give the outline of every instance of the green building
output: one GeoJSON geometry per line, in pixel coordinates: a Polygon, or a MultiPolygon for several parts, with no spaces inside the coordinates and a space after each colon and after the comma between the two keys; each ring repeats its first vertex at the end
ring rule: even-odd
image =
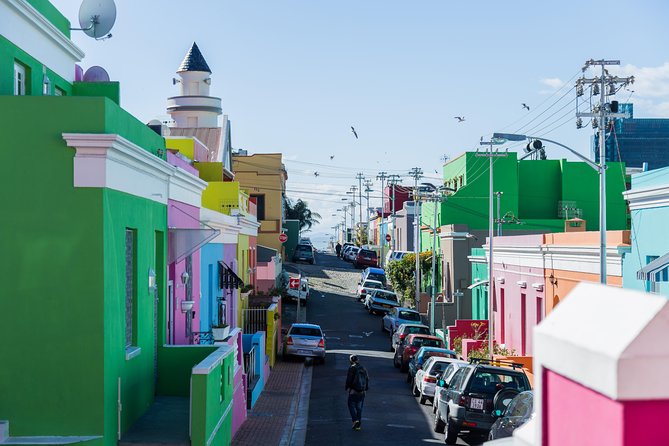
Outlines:
{"type": "MultiPolygon", "coordinates": [[[[585,163],[563,160],[518,160],[516,152],[509,152],[507,156],[493,158],[494,192],[502,192],[499,199],[495,198],[494,217],[500,216],[503,235],[560,232],[565,231],[565,219],[577,217],[585,220],[586,230],[599,230],[599,174],[585,163]]],[[[437,275],[435,280],[437,292],[453,293],[458,290],[463,292],[463,315],[469,318],[473,310],[472,290],[468,288],[474,283],[472,269],[468,256],[472,255],[472,248],[480,248],[486,243],[489,227],[489,159],[474,152],[467,152],[443,165],[443,185],[454,190],[440,203],[427,202],[421,205],[421,251],[432,251],[434,215],[437,211],[437,275]],[[444,270],[449,270],[450,278],[443,277],[444,270]]],[[[607,225],[609,230],[627,229],[627,209],[622,193],[625,189],[624,163],[609,163],[607,171],[607,225]]],[[[487,307],[477,304],[476,317],[487,315],[487,307]]],[[[431,279],[424,276],[423,289],[427,289],[431,279]]]]}
{"type": "Polygon", "coordinates": [[[165,140],[120,107],[118,82],[77,83],[74,64],[84,55],[69,39],[70,22],[45,0],[0,0],[0,22],[12,24],[0,28],[0,136],[5,156],[0,168],[2,218],[0,222],[1,265],[6,274],[0,307],[3,321],[0,325],[0,442],[115,445],[150,408],[158,397],[168,396],[191,402],[190,418],[180,420],[187,435],[190,423],[192,444],[204,444],[213,437],[218,445],[229,443],[232,391],[227,374],[231,373],[233,349],[228,346],[165,348],[166,268],[167,200],[177,187],[184,193],[196,193],[189,185],[174,181],[177,169],[165,162],[165,140]]]}

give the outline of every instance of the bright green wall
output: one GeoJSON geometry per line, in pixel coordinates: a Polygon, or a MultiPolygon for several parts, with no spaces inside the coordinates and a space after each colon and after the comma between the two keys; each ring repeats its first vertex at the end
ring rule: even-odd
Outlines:
{"type": "MultiPolygon", "coordinates": [[[[518,162],[519,180],[519,205],[517,217],[521,220],[532,219],[558,218],[557,207],[561,197],[562,183],[561,160],[523,160],[518,162]]],[[[503,206],[501,210],[502,217],[506,212],[503,206]]]]}
{"type": "Polygon", "coordinates": [[[76,96],[93,96],[91,97],[101,96],[109,98],[118,105],[120,105],[120,83],[115,81],[113,82],[75,82],[73,85],[73,95],[76,96]]]}
{"type": "MultiPolygon", "coordinates": [[[[483,319],[488,320],[488,304],[487,287],[482,285],[476,287],[471,290],[472,294],[472,319],[479,320],[483,319]]],[[[477,262],[472,262],[472,282],[476,281],[476,279],[486,280],[488,276],[488,265],[485,261],[481,263],[477,262]]],[[[485,257],[485,250],[481,248],[472,248],[471,253],[472,256],[485,257]]]]}
{"type": "MultiPolygon", "coordinates": [[[[163,142],[161,138],[107,99],[45,96],[24,97],[0,96],[0,110],[12,110],[0,120],[1,145],[6,157],[0,168],[4,192],[0,196],[3,217],[0,221],[0,270],[6,272],[3,288],[4,299],[0,299],[0,314],[8,315],[0,325],[0,359],[12,367],[0,367],[0,419],[10,421],[12,435],[99,435],[106,434],[110,445],[115,443],[117,377],[121,376],[124,395],[124,420],[135,417],[152,396],[152,311],[148,296],[148,267],[166,262],[154,259],[155,229],[166,233],[166,206],[116,192],[90,188],[73,188],[73,148],[66,147],[62,132],[101,133],[118,133],[143,146],[163,142]],[[128,224],[138,229],[138,293],[142,320],[151,326],[139,329],[142,348],[140,356],[125,362],[124,343],[117,345],[119,337],[123,338],[120,283],[124,282],[123,265],[119,263],[119,247],[124,245],[122,234],[128,224]]],[[[159,296],[164,296],[164,289],[159,289],[159,296]]]]}
{"type": "MultiPolygon", "coordinates": [[[[18,61],[28,68],[26,74],[30,81],[26,83],[27,95],[32,95],[39,96],[43,95],[42,87],[43,79],[43,64],[2,36],[0,34],[0,95],[14,95],[14,62],[18,61]]],[[[66,95],[72,95],[72,86],[65,80],[47,67],[46,73],[51,81],[51,93],[52,95],[56,86],[64,91],[66,95]]]]}
{"type": "MultiPolygon", "coordinates": [[[[114,410],[108,410],[116,406],[118,391],[118,379],[121,378],[122,418],[121,427],[124,432],[152,405],[155,392],[154,369],[156,346],[154,335],[154,305],[157,305],[154,294],[149,292],[148,277],[149,268],[166,264],[166,257],[156,259],[155,248],[157,230],[163,238],[167,232],[166,205],[112,190],[105,189],[103,193],[104,232],[104,358],[105,380],[104,384],[105,430],[106,445],[116,444],[112,441],[117,428],[117,416],[114,410]],[[137,341],[132,345],[141,348],[141,354],[126,361],[125,337],[125,228],[136,229],[136,272],[135,282],[136,306],[134,310],[137,328],[135,334],[137,341]]],[[[164,292],[161,285],[160,295],[164,292]]]]}
{"type": "Polygon", "coordinates": [[[179,396],[188,397],[190,393],[189,386],[191,372],[192,368],[218,348],[211,346],[170,346],[162,345],[159,347],[158,366],[159,373],[158,380],[157,394],[163,396],[179,396]]]}

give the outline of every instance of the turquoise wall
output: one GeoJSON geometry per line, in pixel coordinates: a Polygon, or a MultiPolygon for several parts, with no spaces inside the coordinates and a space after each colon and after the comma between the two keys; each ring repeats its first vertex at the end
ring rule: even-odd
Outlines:
{"type": "MultiPolygon", "coordinates": [[[[472,299],[472,319],[479,320],[483,319],[488,320],[488,290],[487,286],[481,285],[471,289],[472,299]]],[[[488,265],[485,260],[482,262],[471,262],[472,274],[472,282],[474,282],[478,279],[483,280],[487,280],[488,276],[488,265]]],[[[481,248],[472,248],[471,255],[485,259],[485,250],[481,248]]]]}

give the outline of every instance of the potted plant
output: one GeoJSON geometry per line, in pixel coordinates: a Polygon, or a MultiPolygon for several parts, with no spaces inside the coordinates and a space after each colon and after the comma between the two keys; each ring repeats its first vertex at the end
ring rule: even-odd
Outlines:
{"type": "Polygon", "coordinates": [[[249,284],[245,285],[240,289],[240,291],[242,299],[248,298],[248,297],[253,289],[253,285],[249,284]]]}
{"type": "Polygon", "coordinates": [[[214,341],[222,341],[228,337],[229,333],[229,325],[224,323],[222,324],[213,324],[211,328],[212,330],[212,334],[214,341]]]}

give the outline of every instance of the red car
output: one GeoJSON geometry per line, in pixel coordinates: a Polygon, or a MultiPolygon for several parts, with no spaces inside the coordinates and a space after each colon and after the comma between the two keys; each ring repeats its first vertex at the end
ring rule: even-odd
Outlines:
{"type": "Polygon", "coordinates": [[[372,250],[365,249],[361,249],[357,254],[353,262],[354,268],[360,268],[364,266],[369,267],[378,267],[378,257],[376,252],[372,250]]]}
{"type": "Polygon", "coordinates": [[[443,340],[436,336],[421,334],[410,334],[397,346],[393,360],[395,367],[399,367],[403,371],[407,371],[409,363],[411,359],[421,347],[431,347],[444,348],[445,346],[443,340]]]}

